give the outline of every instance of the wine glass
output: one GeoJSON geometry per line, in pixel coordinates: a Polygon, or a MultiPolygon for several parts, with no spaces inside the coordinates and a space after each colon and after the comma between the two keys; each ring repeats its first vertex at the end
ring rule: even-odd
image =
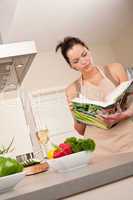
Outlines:
{"type": "Polygon", "coordinates": [[[41,91],[39,91],[39,92],[36,99],[36,108],[34,114],[35,112],[35,118],[37,131],[36,132],[37,139],[41,147],[41,148],[43,155],[43,159],[46,159],[47,157],[47,145],[50,139],[49,138],[49,130],[46,124],[46,120],[45,123],[43,120],[42,122],[41,111],[42,111],[41,104],[41,100],[42,102],[41,97],[42,99],[41,95],[41,91]]]}
{"type": "Polygon", "coordinates": [[[49,140],[49,131],[46,125],[43,129],[38,130],[36,134],[37,138],[42,150],[44,158],[45,160],[47,157],[47,144],[49,140]]]}

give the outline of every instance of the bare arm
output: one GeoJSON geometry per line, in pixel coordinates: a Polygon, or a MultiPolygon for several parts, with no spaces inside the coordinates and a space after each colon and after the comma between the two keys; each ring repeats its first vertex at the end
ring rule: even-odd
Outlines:
{"type": "MultiPolygon", "coordinates": [[[[118,63],[114,63],[109,65],[108,64],[108,69],[109,69],[111,74],[113,77],[119,84],[123,82],[123,81],[127,81],[128,80],[128,76],[126,71],[122,65],[118,63]]],[[[104,116],[107,121],[111,123],[116,122],[118,122],[124,119],[126,119],[132,116],[133,116],[133,103],[132,101],[130,105],[127,109],[127,110],[124,111],[119,113],[119,112],[108,116],[104,116]]]]}
{"type": "Polygon", "coordinates": [[[112,76],[116,81],[116,83],[117,81],[119,85],[121,83],[128,80],[128,76],[126,71],[124,67],[119,63],[113,63],[111,64],[110,64],[107,66],[109,71],[110,71],[110,73],[112,76]]]}
{"type": "Polygon", "coordinates": [[[86,128],[86,125],[82,123],[77,122],[79,121],[74,120],[74,127],[76,131],[79,131],[77,132],[81,135],[85,135],[84,134],[86,128]]]}
{"type": "Polygon", "coordinates": [[[74,121],[74,127],[79,134],[84,135],[85,130],[86,126],[85,124],[81,123],[74,119],[73,113],[71,100],[75,97],[76,97],[77,93],[76,88],[74,84],[70,85],[66,90],[67,91],[65,91],[68,104],[70,110],[72,114],[74,121]]]}
{"type": "MultiPolygon", "coordinates": [[[[119,82],[120,83],[124,82],[122,81],[127,81],[128,80],[128,76],[126,71],[122,65],[118,63],[113,63],[115,64],[111,64],[113,65],[109,67],[111,67],[110,69],[110,71],[112,67],[112,72],[115,74],[115,76],[119,82]]],[[[127,110],[122,113],[125,114],[125,118],[132,117],[133,115],[133,102],[131,102],[127,110]]]]}

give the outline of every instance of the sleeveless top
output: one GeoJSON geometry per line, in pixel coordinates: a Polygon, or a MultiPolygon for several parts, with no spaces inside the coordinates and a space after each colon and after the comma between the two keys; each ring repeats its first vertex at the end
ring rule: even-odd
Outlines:
{"type": "MultiPolygon", "coordinates": [[[[111,156],[116,154],[129,152],[133,152],[133,123],[132,118],[130,118],[122,121],[110,129],[105,130],[95,127],[96,126],[87,125],[86,128],[84,136],[86,138],[90,138],[94,140],[96,144],[96,148],[93,154],[95,160],[101,159],[107,156],[111,156]]],[[[106,76],[104,72],[103,67],[98,67],[97,65],[97,68],[103,77],[98,85],[95,85],[89,82],[83,84],[83,82],[81,78],[79,82],[80,84],[80,92],[82,96],[85,96],[94,100],[104,100],[104,97],[109,93],[116,87],[114,83],[106,76]]]]}
{"type": "Polygon", "coordinates": [[[89,82],[88,81],[85,85],[83,82],[81,77],[81,90],[80,88],[81,95],[86,97],[87,98],[94,100],[100,101],[104,101],[104,97],[108,94],[114,89],[115,89],[116,86],[111,82],[113,81],[110,81],[104,73],[102,68],[98,66],[97,65],[97,69],[98,69],[102,76],[103,77],[98,85],[95,85],[89,82]]]}

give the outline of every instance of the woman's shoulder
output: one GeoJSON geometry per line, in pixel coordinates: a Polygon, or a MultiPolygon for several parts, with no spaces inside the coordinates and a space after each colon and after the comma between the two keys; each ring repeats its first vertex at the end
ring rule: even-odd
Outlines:
{"type": "Polygon", "coordinates": [[[123,82],[124,81],[128,80],[128,77],[127,72],[123,65],[119,63],[110,63],[112,64],[108,64],[105,66],[113,78],[119,83],[123,82]]]}
{"type": "Polygon", "coordinates": [[[114,70],[112,71],[122,70],[124,68],[122,64],[118,63],[109,63],[111,64],[107,64],[106,66],[110,71],[114,70]],[[117,70],[116,68],[117,66],[117,70]]]}
{"type": "Polygon", "coordinates": [[[66,87],[65,92],[67,97],[72,98],[76,97],[78,92],[80,89],[80,78],[76,80],[66,87]]]}

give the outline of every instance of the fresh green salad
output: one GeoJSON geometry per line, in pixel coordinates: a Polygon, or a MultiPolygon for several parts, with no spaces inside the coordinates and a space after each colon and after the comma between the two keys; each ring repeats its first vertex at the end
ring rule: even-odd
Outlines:
{"type": "Polygon", "coordinates": [[[68,138],[63,142],[69,144],[70,144],[72,148],[73,153],[79,152],[81,151],[85,151],[83,150],[88,151],[94,151],[96,146],[95,142],[93,142],[95,141],[89,138],[87,139],[83,139],[74,137],[70,137],[68,138]]]}

